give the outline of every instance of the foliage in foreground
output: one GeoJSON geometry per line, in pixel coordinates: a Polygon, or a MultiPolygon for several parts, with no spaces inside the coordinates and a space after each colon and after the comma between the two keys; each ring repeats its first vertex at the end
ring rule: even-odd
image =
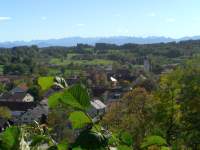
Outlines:
{"type": "MultiPolygon", "coordinates": [[[[65,81],[61,78],[55,77],[57,78],[47,77],[42,77],[38,79],[38,83],[43,91],[46,91],[53,86],[59,87],[59,91],[51,95],[49,99],[49,106],[52,110],[57,108],[67,110],[68,114],[68,119],[71,125],[71,130],[78,135],[74,142],[70,142],[66,139],[62,139],[61,141],[57,141],[57,139],[53,139],[51,129],[44,124],[40,125],[36,122],[32,125],[17,126],[13,126],[8,128],[1,134],[0,139],[1,143],[0,144],[0,148],[4,150],[34,150],[38,149],[59,150],[66,150],[70,148],[77,150],[99,150],[108,149],[109,145],[109,139],[111,135],[107,130],[93,122],[91,118],[86,113],[90,106],[90,98],[88,93],[86,89],[83,85],[75,85],[71,87],[68,87],[65,81]]],[[[122,140],[125,144],[121,147],[126,146],[126,142],[130,147],[132,142],[129,137],[130,136],[125,135],[122,140]]]]}

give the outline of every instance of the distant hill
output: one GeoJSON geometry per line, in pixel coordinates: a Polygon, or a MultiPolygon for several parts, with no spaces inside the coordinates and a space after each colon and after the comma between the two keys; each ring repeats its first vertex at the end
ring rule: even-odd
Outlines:
{"type": "Polygon", "coordinates": [[[191,40],[196,40],[200,39],[200,36],[189,37],[185,37],[178,39],[169,38],[165,37],[156,37],[156,36],[141,38],[143,37],[135,37],[121,36],[118,36],[114,37],[97,37],[91,38],[75,37],[71,37],[59,39],[40,40],[26,41],[22,41],[6,42],[2,42],[0,43],[0,47],[8,47],[6,48],[17,46],[21,46],[28,45],[26,46],[34,45],[38,45],[39,47],[56,46],[74,46],[78,44],[76,43],[81,43],[86,44],[93,45],[96,43],[108,43],[120,45],[127,43],[144,44],[148,44],[159,43],[163,42],[164,43],[176,41],[191,40]]]}

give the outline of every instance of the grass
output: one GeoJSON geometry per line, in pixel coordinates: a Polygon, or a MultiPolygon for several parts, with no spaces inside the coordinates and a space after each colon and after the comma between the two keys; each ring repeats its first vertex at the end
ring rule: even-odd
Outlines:
{"type": "Polygon", "coordinates": [[[63,60],[55,58],[53,58],[53,60],[52,58],[50,62],[51,64],[62,65],[60,66],[65,65],[69,65],[71,63],[78,65],[112,65],[114,61],[102,59],[86,60],[75,60],[67,59],[63,60]]]}
{"type": "MultiPolygon", "coordinates": [[[[62,74],[59,68],[49,68],[48,73],[49,75],[54,76],[58,76],[62,74]]],[[[64,73],[65,76],[76,75],[80,75],[78,74],[83,73],[83,71],[79,70],[68,70],[66,69],[64,73]]]]}

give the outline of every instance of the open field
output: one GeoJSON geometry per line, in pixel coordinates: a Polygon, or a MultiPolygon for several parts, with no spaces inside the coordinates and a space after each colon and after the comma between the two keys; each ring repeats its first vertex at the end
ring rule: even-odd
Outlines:
{"type": "Polygon", "coordinates": [[[102,59],[86,60],[75,60],[67,59],[63,60],[55,58],[51,59],[50,62],[51,64],[60,65],[68,65],[72,63],[78,65],[112,65],[114,62],[115,61],[102,59]]]}

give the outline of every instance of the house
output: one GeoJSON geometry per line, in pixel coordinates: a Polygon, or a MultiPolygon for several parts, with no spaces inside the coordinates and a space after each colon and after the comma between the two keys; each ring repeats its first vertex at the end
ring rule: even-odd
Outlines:
{"type": "Polygon", "coordinates": [[[29,93],[18,92],[14,93],[9,92],[11,93],[4,93],[0,98],[0,106],[8,107],[10,110],[12,114],[14,120],[29,109],[30,109],[36,106],[36,103],[34,101],[33,95],[32,97],[29,93]]]}
{"type": "Polygon", "coordinates": [[[0,101],[0,106],[7,107],[9,108],[12,114],[14,121],[15,119],[16,118],[20,116],[29,109],[36,107],[36,103],[34,102],[27,102],[11,101],[0,101]]]}
{"type": "Polygon", "coordinates": [[[105,99],[106,99],[106,104],[107,104],[118,101],[122,98],[124,92],[122,87],[118,86],[118,87],[108,89],[108,91],[107,91],[105,99]]]}
{"type": "Polygon", "coordinates": [[[101,86],[94,86],[90,88],[92,89],[91,90],[93,97],[100,97],[105,93],[107,89],[105,87],[101,86]]]}
{"type": "Polygon", "coordinates": [[[115,80],[115,78],[111,76],[110,79],[112,83],[112,86],[115,87],[117,86],[117,82],[118,82],[116,78],[115,80]]]}
{"type": "Polygon", "coordinates": [[[109,78],[112,77],[118,80],[118,81],[123,80],[131,81],[135,80],[136,76],[135,78],[135,75],[131,74],[131,72],[127,69],[119,69],[115,71],[114,71],[111,73],[107,73],[107,77],[109,78]]]}
{"type": "Polygon", "coordinates": [[[26,93],[28,89],[27,85],[25,84],[21,84],[11,90],[10,93],[14,94],[15,93],[26,93]]]}
{"type": "Polygon", "coordinates": [[[91,101],[90,100],[91,108],[88,113],[92,118],[98,117],[104,114],[106,110],[106,105],[101,101],[97,99],[95,99],[91,101]]]}
{"type": "Polygon", "coordinates": [[[40,121],[41,117],[43,116],[47,116],[49,111],[48,105],[47,102],[48,100],[47,99],[43,99],[37,106],[31,109],[29,109],[24,113],[22,115],[18,117],[18,121],[17,119],[18,124],[28,124],[33,122],[34,121],[40,121]]]}
{"type": "Polygon", "coordinates": [[[13,102],[32,102],[34,101],[34,97],[28,93],[17,92],[13,94],[11,93],[5,93],[0,97],[0,101],[13,102]]]}

